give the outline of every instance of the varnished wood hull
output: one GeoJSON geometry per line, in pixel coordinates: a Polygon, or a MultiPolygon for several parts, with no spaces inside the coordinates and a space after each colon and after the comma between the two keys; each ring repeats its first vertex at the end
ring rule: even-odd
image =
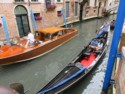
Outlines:
{"type": "Polygon", "coordinates": [[[77,35],[77,31],[75,28],[75,31],[70,32],[66,34],[65,35],[60,37],[61,38],[55,39],[51,40],[53,41],[48,41],[48,42],[44,44],[40,44],[36,47],[28,49],[24,51],[23,52],[16,55],[3,58],[0,58],[0,65],[7,65],[16,63],[29,60],[36,58],[45,54],[56,48],[62,44],[66,42],[71,39],[77,35]]]}

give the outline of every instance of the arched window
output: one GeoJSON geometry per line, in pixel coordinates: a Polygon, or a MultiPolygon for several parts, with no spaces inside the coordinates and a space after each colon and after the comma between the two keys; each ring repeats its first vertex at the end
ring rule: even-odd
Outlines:
{"type": "Polygon", "coordinates": [[[25,8],[22,6],[17,6],[15,9],[15,15],[27,14],[27,12],[26,8],[25,8]]]}

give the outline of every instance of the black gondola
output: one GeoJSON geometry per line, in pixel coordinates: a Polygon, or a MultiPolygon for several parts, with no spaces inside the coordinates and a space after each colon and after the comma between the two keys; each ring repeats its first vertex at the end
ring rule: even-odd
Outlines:
{"type": "Polygon", "coordinates": [[[88,47],[90,43],[86,46],[74,60],[72,60],[72,62],[67,65],[59,74],[44,87],[38,92],[36,93],[39,94],[58,94],[62,92],[77,82],[85,76],[96,64],[100,62],[101,64],[101,60],[105,54],[108,44],[109,36],[108,38],[107,33],[105,33],[102,31],[101,32],[100,31],[96,37],[96,38],[100,40],[100,39],[103,40],[103,48],[101,50],[97,51],[92,50],[89,48],[88,47]]]}

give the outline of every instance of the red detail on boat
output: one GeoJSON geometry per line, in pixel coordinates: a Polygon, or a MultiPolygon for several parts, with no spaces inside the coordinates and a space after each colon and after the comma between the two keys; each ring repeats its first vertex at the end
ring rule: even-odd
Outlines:
{"type": "Polygon", "coordinates": [[[96,57],[95,53],[91,53],[90,56],[84,57],[86,58],[82,60],[81,63],[82,65],[86,67],[90,66],[90,64],[94,61],[96,57]]]}

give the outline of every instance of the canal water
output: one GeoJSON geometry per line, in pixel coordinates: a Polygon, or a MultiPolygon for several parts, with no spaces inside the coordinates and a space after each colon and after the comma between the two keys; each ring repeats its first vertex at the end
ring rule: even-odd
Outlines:
{"type": "MultiPolygon", "coordinates": [[[[87,20],[80,23],[79,22],[74,24],[73,27],[77,28],[79,33],[78,34],[77,36],[63,45],[49,53],[36,59],[29,61],[16,64],[7,66],[0,66],[0,85],[10,86],[8,85],[11,83],[18,82],[23,84],[25,89],[28,92],[25,94],[34,94],[38,91],[43,87],[52,79],[69,63],[75,58],[84,47],[84,46],[88,44],[88,43],[92,38],[96,36],[96,30],[103,24],[104,20],[105,19],[90,19],[92,20],[87,20]]],[[[109,52],[107,52],[106,57],[104,60],[103,58],[103,62],[99,64],[98,66],[91,71],[89,75],[86,76],[86,77],[76,84],[63,93],[64,94],[100,94],[104,77],[105,68],[106,66],[107,56],[109,52]]],[[[116,18],[113,16],[108,19],[112,19],[116,18]]]]}

